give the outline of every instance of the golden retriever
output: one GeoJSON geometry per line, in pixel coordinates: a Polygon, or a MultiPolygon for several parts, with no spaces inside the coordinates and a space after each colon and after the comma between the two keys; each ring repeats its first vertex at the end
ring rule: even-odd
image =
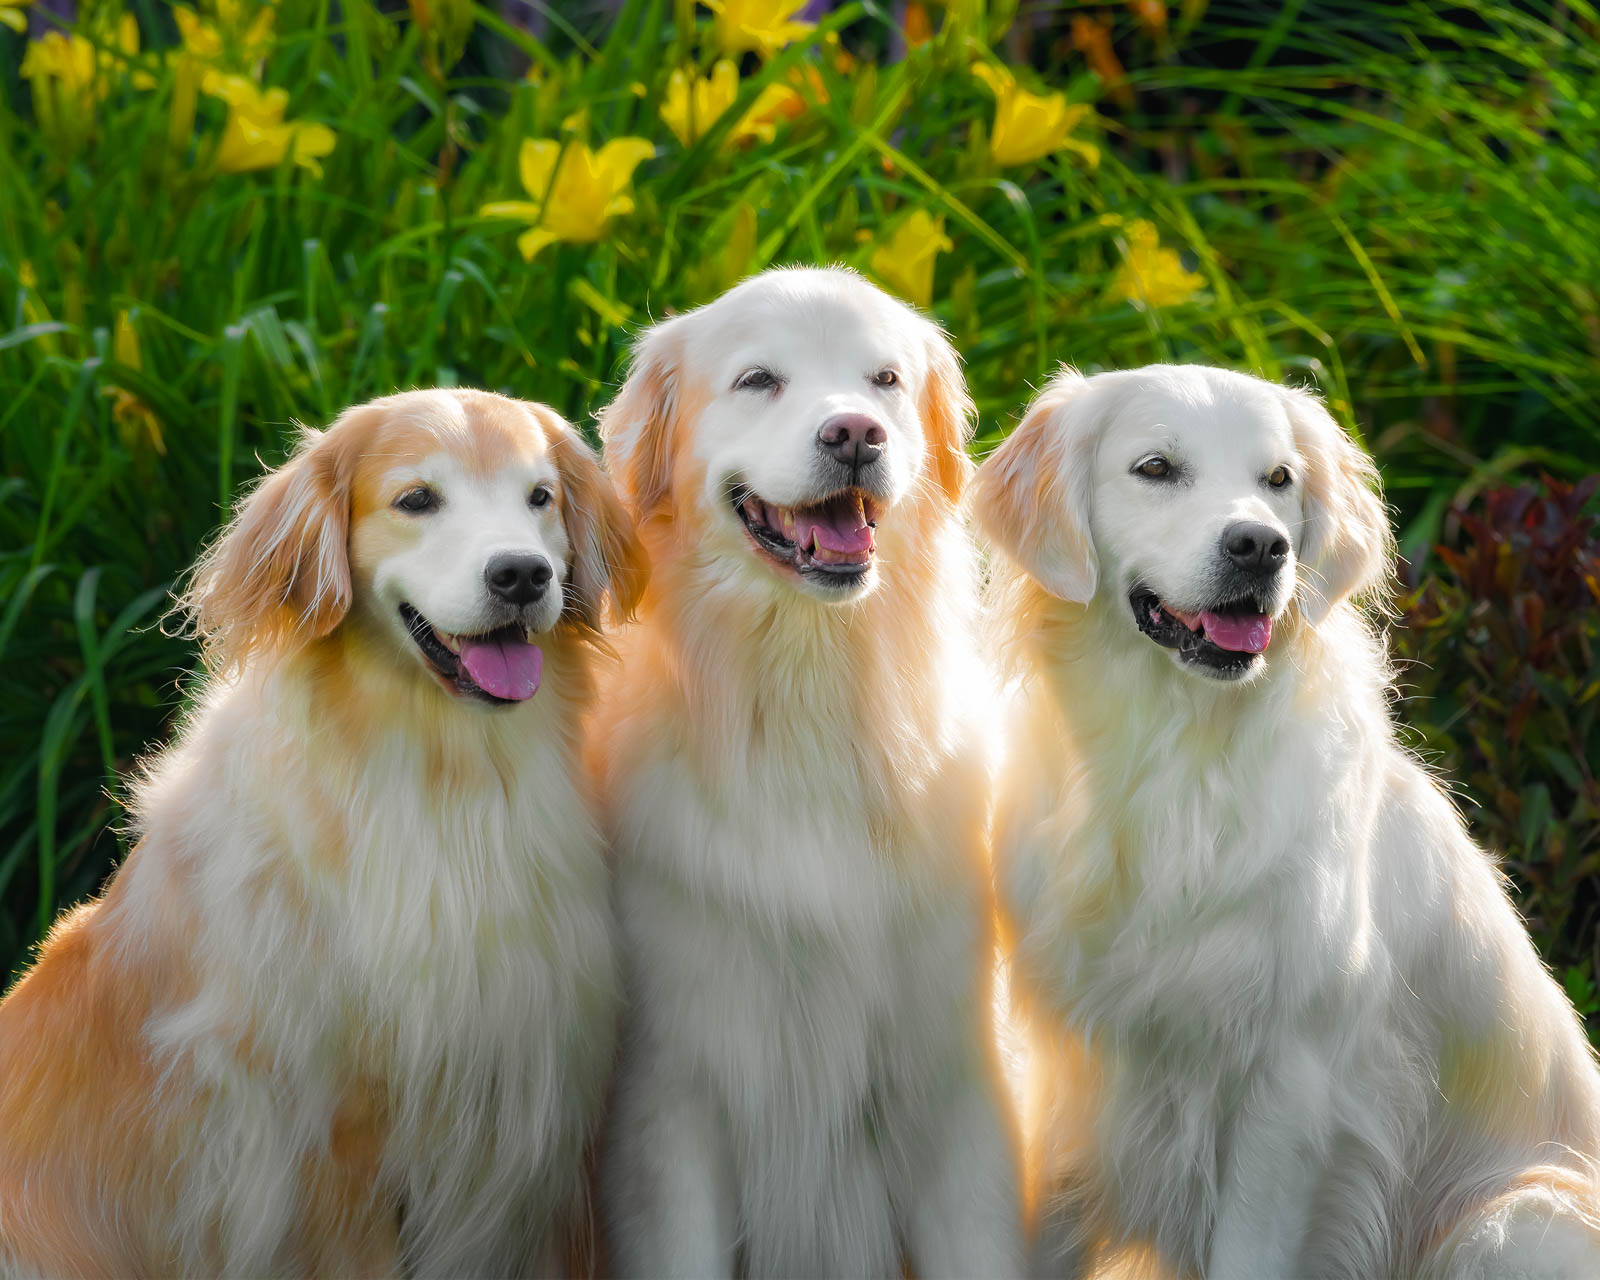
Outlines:
{"type": "Polygon", "coordinates": [[[1087,377],[1064,371],[981,470],[972,493],[976,520],[1004,555],[992,598],[1018,683],[996,817],[997,882],[1014,948],[1011,994],[1032,1032],[1028,1162],[1042,1201],[1041,1271],[1079,1275],[1121,1253],[1182,1275],[1215,1277],[1593,1277],[1600,1274],[1594,1158],[1600,1154],[1600,1076],[1576,1015],[1536,955],[1491,861],[1472,844],[1442,788],[1395,739],[1384,645],[1350,600],[1387,584],[1393,548],[1372,465],[1312,396],[1237,373],[1199,367],[1154,367],[1087,377]]]}
{"type": "Polygon", "coordinates": [[[0,1271],[8,1275],[513,1275],[548,1269],[582,1185],[582,1160],[612,1059],[618,989],[607,871],[578,770],[578,722],[591,696],[591,652],[608,598],[624,614],[638,598],[646,571],[633,525],[585,443],[551,410],[479,391],[410,391],[350,410],[262,482],[197,567],[184,601],[204,642],[210,673],[177,742],[149,763],[136,789],[139,843],[101,898],[66,915],[0,1008],[0,1271]]]}
{"type": "Polygon", "coordinates": [[[1022,1252],[1014,1153],[989,1016],[993,945],[987,862],[986,682],[972,636],[979,568],[956,509],[970,470],[964,450],[971,410],[954,352],[933,325],[849,272],[833,268],[770,271],[644,334],[620,396],[601,416],[607,464],[640,521],[653,572],[637,625],[619,636],[620,680],[603,691],[596,744],[615,857],[629,1005],[601,1174],[603,1218],[619,1273],[639,1276],[898,1275],[905,1261],[922,1277],[1012,1275],[1022,1252]]]}

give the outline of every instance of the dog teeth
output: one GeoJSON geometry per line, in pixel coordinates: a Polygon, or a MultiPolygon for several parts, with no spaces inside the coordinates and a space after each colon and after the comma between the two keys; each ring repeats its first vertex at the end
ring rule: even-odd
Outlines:
{"type": "Polygon", "coordinates": [[[446,648],[448,648],[451,652],[459,654],[460,650],[460,641],[458,637],[451,634],[441,632],[435,627],[434,634],[446,648]]]}
{"type": "Polygon", "coordinates": [[[534,628],[530,625],[525,625],[523,629],[525,641],[530,644],[534,643],[535,633],[534,628]]]}

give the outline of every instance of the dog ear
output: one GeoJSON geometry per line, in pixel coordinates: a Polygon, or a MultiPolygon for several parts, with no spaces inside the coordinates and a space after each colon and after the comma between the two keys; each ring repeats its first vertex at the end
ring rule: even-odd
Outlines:
{"type": "Polygon", "coordinates": [[[177,606],[191,617],[209,665],[224,672],[238,671],[254,654],[278,657],[308,641],[329,635],[348,613],[352,596],[347,547],[353,465],[367,424],[382,412],[364,405],[348,411],[326,431],[306,430],[288,461],[264,477],[242,501],[234,518],[198,560],[177,606]]]}
{"type": "Polygon", "coordinates": [[[1379,473],[1369,456],[1354,442],[1315,396],[1297,389],[1281,388],[1296,442],[1305,465],[1303,505],[1304,518],[1296,554],[1306,572],[1302,610],[1312,625],[1319,625],[1340,601],[1372,588],[1387,579],[1393,568],[1394,540],[1382,499],[1379,473]]]}
{"type": "Polygon", "coordinates": [[[952,505],[958,505],[975,470],[967,451],[975,424],[976,410],[963,376],[958,355],[942,330],[930,324],[927,339],[927,376],[921,399],[920,412],[929,447],[929,472],[952,505]]]}
{"type": "Polygon", "coordinates": [[[576,430],[547,409],[539,415],[549,435],[551,452],[561,479],[561,510],[571,550],[570,588],[567,612],[581,627],[598,633],[603,624],[608,596],[618,621],[632,618],[649,578],[648,558],[637,531],[636,522],[619,497],[611,479],[603,472],[598,457],[576,430]]]}
{"type": "Polygon", "coordinates": [[[1098,428],[1086,402],[1089,380],[1071,369],[1063,369],[1034,401],[1023,420],[979,468],[972,492],[972,512],[981,532],[1051,593],[1070,602],[1086,603],[1094,597],[1098,579],[1098,562],[1089,531],[1092,459],[1098,428]]]}
{"type": "Polygon", "coordinates": [[[649,329],[636,344],[626,380],[618,395],[598,416],[606,464],[623,498],[638,519],[645,520],[667,498],[670,486],[672,425],[681,409],[681,378],[682,340],[679,320],[667,320],[649,329]]]}

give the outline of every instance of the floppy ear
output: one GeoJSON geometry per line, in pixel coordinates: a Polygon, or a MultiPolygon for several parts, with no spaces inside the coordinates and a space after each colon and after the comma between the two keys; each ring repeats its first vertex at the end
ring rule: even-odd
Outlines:
{"type": "Polygon", "coordinates": [[[976,409],[967,388],[956,352],[944,333],[931,324],[927,339],[928,369],[920,410],[929,448],[929,472],[953,506],[959,503],[974,470],[967,451],[975,423],[976,409]]]}
{"type": "Polygon", "coordinates": [[[1089,531],[1091,492],[1090,473],[1098,427],[1086,404],[1089,381],[1072,369],[1063,369],[1034,401],[1022,422],[979,468],[971,497],[973,514],[981,532],[1051,593],[1070,602],[1087,603],[1094,597],[1098,579],[1098,562],[1089,531]]]}
{"type": "Polygon", "coordinates": [[[289,461],[264,477],[244,499],[235,517],[200,557],[177,604],[192,618],[209,665],[225,672],[237,671],[256,653],[276,657],[308,641],[328,635],[348,614],[352,592],[347,550],[351,473],[357,442],[357,416],[375,412],[366,406],[348,412],[326,431],[306,430],[289,461]]]}
{"type": "Polygon", "coordinates": [[[639,520],[646,519],[666,498],[669,490],[671,426],[680,408],[682,343],[678,320],[668,320],[649,329],[636,344],[627,377],[618,395],[599,415],[599,427],[607,467],[625,501],[639,520]]]}
{"type": "Polygon", "coordinates": [[[1316,397],[1297,389],[1281,388],[1299,452],[1305,463],[1303,508],[1305,513],[1296,554],[1306,571],[1302,610],[1313,625],[1320,624],[1340,601],[1378,585],[1393,571],[1394,540],[1382,499],[1379,473],[1369,456],[1352,440],[1316,397]]]}
{"type": "Polygon", "coordinates": [[[617,620],[630,619],[639,602],[649,577],[649,563],[633,517],[623,505],[595,454],[575,430],[547,409],[540,416],[550,436],[551,452],[561,479],[561,508],[572,556],[566,612],[583,628],[598,632],[604,622],[606,601],[609,596],[617,620]]]}

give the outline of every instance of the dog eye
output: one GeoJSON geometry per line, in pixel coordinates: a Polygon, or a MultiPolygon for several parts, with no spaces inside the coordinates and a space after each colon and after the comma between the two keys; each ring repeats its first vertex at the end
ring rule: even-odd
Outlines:
{"type": "Polygon", "coordinates": [[[1168,477],[1172,470],[1169,460],[1159,455],[1152,455],[1139,462],[1134,469],[1137,474],[1152,479],[1160,479],[1168,477]]]}
{"type": "Polygon", "coordinates": [[[407,490],[396,498],[392,504],[395,508],[411,514],[422,514],[436,509],[440,504],[440,498],[436,491],[427,485],[420,485],[407,490]]]}
{"type": "Polygon", "coordinates": [[[1276,489],[1280,489],[1288,486],[1292,481],[1292,475],[1286,467],[1280,465],[1272,470],[1267,477],[1268,485],[1276,489]]]}
{"type": "Polygon", "coordinates": [[[549,505],[553,498],[552,492],[547,486],[541,485],[533,489],[529,497],[529,505],[535,508],[541,508],[549,505]]]}
{"type": "Polygon", "coordinates": [[[770,391],[781,387],[782,381],[777,375],[765,368],[757,367],[739,376],[734,385],[734,390],[747,390],[770,391]]]}
{"type": "Polygon", "coordinates": [[[900,378],[895,370],[886,368],[879,371],[873,375],[871,381],[876,386],[885,388],[897,386],[900,378]]]}

